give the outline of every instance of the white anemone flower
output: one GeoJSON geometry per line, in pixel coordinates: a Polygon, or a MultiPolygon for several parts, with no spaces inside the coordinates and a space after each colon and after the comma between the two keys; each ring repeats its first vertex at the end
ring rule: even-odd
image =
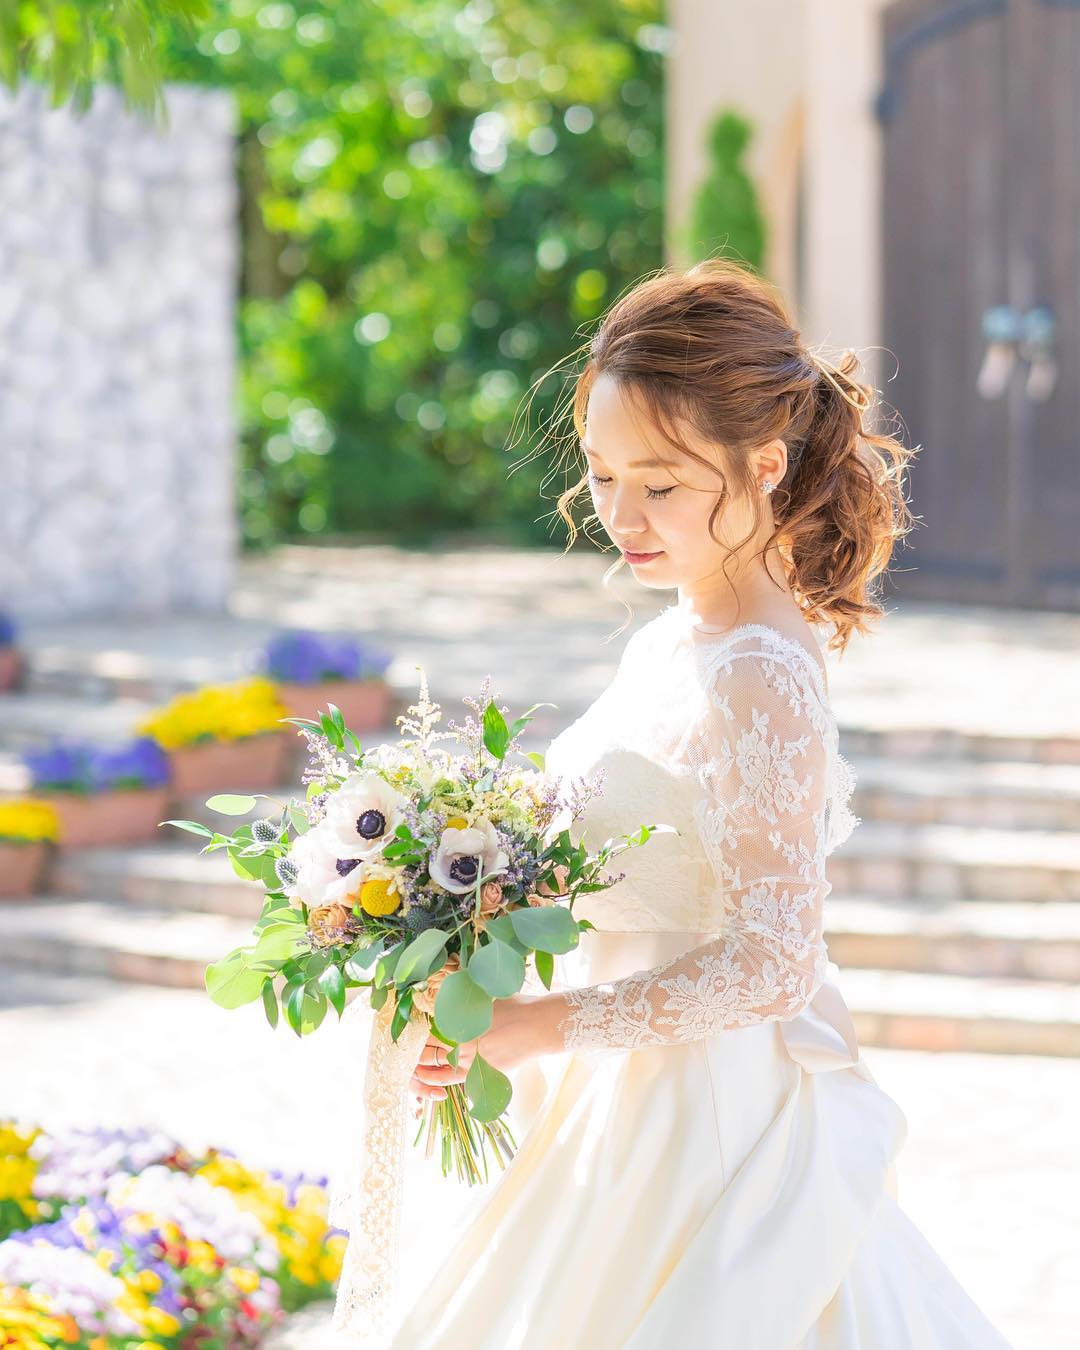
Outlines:
{"type": "Polygon", "coordinates": [[[356,861],[355,852],[347,858],[341,858],[339,838],[324,829],[324,821],[294,840],[289,856],[299,868],[296,880],[283,887],[286,896],[311,908],[337,902],[351,904],[365,877],[364,865],[356,861]]]}
{"type": "Polygon", "coordinates": [[[490,879],[505,871],[509,864],[509,856],[500,848],[496,830],[491,821],[479,816],[471,827],[461,828],[450,826],[444,829],[437,848],[430,858],[429,867],[431,878],[446,890],[454,894],[464,894],[473,890],[480,878],[490,879]]]}
{"type": "Polygon", "coordinates": [[[358,859],[371,862],[381,855],[384,845],[393,839],[396,827],[403,821],[405,809],[411,805],[410,798],[401,793],[377,772],[363,769],[347,779],[338,790],[328,796],[324,816],[317,828],[336,851],[335,859],[343,861],[358,859]]]}

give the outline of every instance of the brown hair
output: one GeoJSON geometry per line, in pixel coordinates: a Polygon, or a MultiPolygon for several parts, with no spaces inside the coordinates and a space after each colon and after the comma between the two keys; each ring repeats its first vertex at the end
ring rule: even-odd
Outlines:
{"type": "MultiPolygon", "coordinates": [[[[868,427],[874,390],[855,377],[860,361],[849,348],[836,365],[819,359],[804,346],[775,288],[750,269],[728,258],[711,258],[679,273],[666,268],[639,283],[609,308],[587,347],[587,361],[575,379],[568,406],[575,433],[569,450],[579,467],[589,391],[602,373],[631,389],[667,442],[721,477],[720,495],[708,523],[713,539],[716,517],[732,496],[727,475],[684,443],[676,429],[680,419],[703,438],[722,447],[737,492],[746,492],[755,504],[753,530],[728,553],[729,558],[753,536],[763,520],[761,497],[749,465],[749,450],[779,437],[788,449],[788,471],[771,496],[775,527],[761,554],[776,543],[793,594],[809,622],[836,626],[828,646],[844,650],[853,630],[863,631],[883,613],[871,583],[887,568],[895,545],[912,527],[902,481],[907,460],[917,452],[890,434],[874,434],[868,427]]],[[[569,526],[568,550],[579,532],[569,508],[588,483],[588,472],[558,497],[557,510],[569,526]]],[[[626,562],[621,555],[604,580],[626,562]]]]}

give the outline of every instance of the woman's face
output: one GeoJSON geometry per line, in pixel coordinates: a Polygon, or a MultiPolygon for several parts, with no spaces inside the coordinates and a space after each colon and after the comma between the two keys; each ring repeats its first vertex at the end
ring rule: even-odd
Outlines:
{"type": "MultiPolygon", "coordinates": [[[[596,514],[609,537],[624,555],[637,580],[646,587],[660,589],[691,586],[715,575],[721,567],[727,551],[710,536],[708,522],[720,494],[721,481],[715,472],[678,453],[649,422],[640,406],[628,403],[627,394],[611,376],[600,375],[591,388],[586,417],[586,432],[582,444],[589,464],[589,481],[596,514]]],[[[715,531],[726,546],[742,539],[751,529],[752,517],[747,504],[729,500],[716,522],[715,531]]],[[[710,464],[721,465],[718,447],[700,439],[684,425],[678,429],[688,444],[710,464]]]]}

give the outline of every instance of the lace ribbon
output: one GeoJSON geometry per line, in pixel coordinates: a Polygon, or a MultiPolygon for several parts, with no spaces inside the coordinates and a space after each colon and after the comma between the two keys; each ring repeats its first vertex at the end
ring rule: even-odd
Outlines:
{"type": "Polygon", "coordinates": [[[329,1205],[330,1224],[349,1233],[334,1311],[333,1328],[367,1350],[385,1350],[397,1316],[398,1247],[404,1187],[408,1085],[428,1036],[429,1018],[415,1013],[396,1042],[390,1036],[396,1001],[392,988],[383,1006],[370,1018],[371,1009],[363,998],[355,998],[344,1013],[350,1041],[365,1012],[371,1022],[361,1108],[348,1123],[329,1205]]]}

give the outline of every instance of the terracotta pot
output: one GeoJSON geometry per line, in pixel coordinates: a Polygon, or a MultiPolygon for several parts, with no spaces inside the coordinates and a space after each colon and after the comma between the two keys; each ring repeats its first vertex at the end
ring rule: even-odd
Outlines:
{"type": "Polygon", "coordinates": [[[347,727],[358,734],[381,729],[387,726],[390,716],[390,688],[385,680],[331,680],[312,685],[278,683],[279,696],[286,705],[290,716],[313,720],[332,703],[340,709],[347,727]]]}
{"type": "Polygon", "coordinates": [[[211,741],[180,748],[168,752],[172,773],[170,796],[174,799],[202,793],[237,792],[278,788],[286,781],[290,737],[282,732],[267,732],[233,741],[211,741]]]}
{"type": "Polygon", "coordinates": [[[33,894],[44,867],[48,845],[43,841],[19,843],[0,840],[0,897],[24,897],[33,894]]]}
{"type": "Polygon", "coordinates": [[[167,786],[112,790],[86,795],[57,791],[35,792],[35,797],[48,802],[56,811],[59,821],[59,847],[68,848],[92,846],[111,846],[149,841],[159,837],[158,823],[167,816],[171,793],[167,786]]]}
{"type": "Polygon", "coordinates": [[[2,645],[0,649],[0,692],[16,688],[20,681],[22,673],[22,657],[18,648],[13,645],[2,645]]]}

